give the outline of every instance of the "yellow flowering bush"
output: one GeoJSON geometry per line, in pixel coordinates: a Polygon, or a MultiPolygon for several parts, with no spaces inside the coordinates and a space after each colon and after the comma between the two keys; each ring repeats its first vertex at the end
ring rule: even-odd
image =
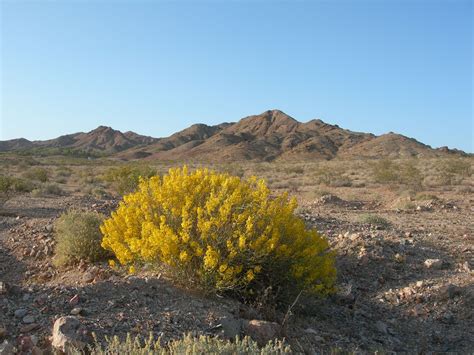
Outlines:
{"type": "Polygon", "coordinates": [[[328,243],[317,231],[306,229],[303,220],[295,215],[296,201],[283,194],[272,198],[264,181],[253,177],[246,180],[227,174],[201,169],[191,172],[186,167],[169,170],[168,175],[141,180],[136,192],[125,195],[117,210],[101,225],[103,236],[102,247],[113,251],[120,264],[131,266],[146,263],[157,263],[168,267],[182,280],[193,283],[206,290],[236,291],[245,296],[254,295],[260,290],[270,287],[275,291],[298,292],[303,289],[315,294],[326,294],[332,291],[335,278],[334,255],[328,251],[328,243]]]}

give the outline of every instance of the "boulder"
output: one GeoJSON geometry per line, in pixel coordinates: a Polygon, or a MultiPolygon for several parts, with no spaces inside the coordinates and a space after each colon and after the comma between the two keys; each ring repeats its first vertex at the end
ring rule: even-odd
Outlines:
{"type": "Polygon", "coordinates": [[[82,325],[78,318],[71,316],[64,316],[66,317],[61,317],[56,320],[53,327],[53,335],[52,333],[51,343],[54,348],[65,353],[74,349],[81,350],[85,348],[90,340],[88,332],[82,325]]]}
{"type": "Polygon", "coordinates": [[[243,321],[243,327],[244,333],[250,337],[254,340],[261,346],[263,346],[272,340],[279,337],[281,332],[281,326],[274,322],[265,321],[261,320],[251,320],[249,321],[243,321]]]}

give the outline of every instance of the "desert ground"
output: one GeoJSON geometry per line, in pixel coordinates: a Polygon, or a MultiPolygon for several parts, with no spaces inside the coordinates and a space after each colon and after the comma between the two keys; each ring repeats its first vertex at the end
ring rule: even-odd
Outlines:
{"type": "Polygon", "coordinates": [[[117,207],[123,193],[133,190],[132,172],[152,171],[163,175],[171,166],[181,166],[184,162],[158,162],[136,163],[102,158],[94,159],[25,156],[5,153],[0,156],[0,176],[10,181],[3,190],[0,208],[0,353],[52,353],[51,339],[53,324],[60,316],[75,315],[85,333],[95,333],[99,340],[115,334],[122,339],[128,334],[147,338],[150,332],[165,342],[189,333],[232,338],[237,335],[259,336],[241,327],[247,320],[259,320],[281,325],[286,316],[284,327],[278,333],[295,353],[354,352],[437,352],[470,353],[474,350],[474,189],[472,175],[473,157],[388,160],[342,160],[299,162],[278,161],[211,164],[187,162],[190,168],[205,166],[246,178],[253,175],[264,179],[274,192],[287,191],[299,200],[298,214],[311,226],[326,236],[337,255],[337,293],[324,299],[300,298],[290,312],[265,303],[250,305],[219,295],[203,295],[197,291],[175,286],[165,275],[146,268],[131,275],[119,268],[111,268],[106,261],[95,263],[80,262],[66,267],[55,267],[55,220],[66,211],[72,209],[97,211],[107,216],[117,207]]]}

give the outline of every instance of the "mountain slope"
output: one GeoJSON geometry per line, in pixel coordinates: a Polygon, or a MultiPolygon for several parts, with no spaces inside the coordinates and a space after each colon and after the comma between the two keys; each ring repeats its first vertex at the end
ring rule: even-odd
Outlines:
{"type": "Polygon", "coordinates": [[[25,139],[19,139],[0,142],[0,151],[7,151],[37,148],[45,148],[76,149],[87,152],[99,152],[127,160],[136,159],[218,161],[237,161],[250,160],[261,161],[284,160],[326,160],[330,159],[428,157],[455,155],[466,155],[463,151],[451,150],[445,147],[434,149],[413,139],[394,133],[390,133],[379,136],[367,133],[354,132],[316,119],[303,123],[278,110],[268,110],[261,114],[246,117],[235,123],[224,123],[213,126],[202,124],[195,124],[168,137],[156,139],[131,132],[122,133],[109,127],[101,126],[87,133],[79,133],[62,136],[52,140],[31,142],[25,139]]]}
{"type": "Polygon", "coordinates": [[[98,128],[86,133],[77,133],[64,135],[54,139],[42,141],[29,141],[25,139],[19,139],[0,142],[0,151],[28,150],[29,149],[49,149],[53,148],[60,149],[69,149],[90,152],[102,152],[107,154],[111,154],[125,150],[134,147],[151,144],[158,139],[140,135],[133,132],[128,132],[124,133],[105,126],[99,126],[98,128]]]}

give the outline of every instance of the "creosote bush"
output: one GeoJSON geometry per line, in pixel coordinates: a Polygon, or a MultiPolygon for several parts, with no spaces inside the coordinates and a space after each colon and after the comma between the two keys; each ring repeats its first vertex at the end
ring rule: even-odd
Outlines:
{"type": "Polygon", "coordinates": [[[109,183],[114,190],[121,195],[133,192],[138,186],[140,177],[147,178],[157,174],[156,170],[146,165],[141,166],[137,166],[125,165],[127,166],[115,167],[111,168],[105,173],[103,177],[105,181],[109,183]]]}
{"type": "Polygon", "coordinates": [[[59,216],[54,225],[56,244],[54,262],[56,266],[63,266],[77,262],[81,260],[92,262],[104,260],[110,257],[110,253],[101,247],[102,236],[99,228],[104,218],[104,216],[94,212],[83,212],[75,210],[71,210],[59,216]]]}
{"type": "Polygon", "coordinates": [[[34,167],[24,173],[24,177],[33,180],[41,182],[44,182],[48,181],[48,171],[44,168],[38,167],[34,167]]]}
{"type": "Polygon", "coordinates": [[[136,192],[125,196],[119,207],[101,227],[104,238],[101,246],[113,252],[120,263],[134,267],[143,263],[153,263],[166,266],[180,280],[209,292],[220,291],[231,291],[247,299],[252,299],[259,291],[271,289],[276,297],[293,295],[303,289],[310,293],[323,295],[332,292],[335,278],[334,255],[328,249],[328,243],[317,231],[306,229],[303,220],[293,214],[298,204],[285,194],[271,198],[269,190],[263,180],[258,180],[254,177],[244,180],[227,174],[201,169],[191,172],[184,168],[169,169],[169,174],[162,177],[155,176],[148,179],[142,179],[136,192]]]}
{"type": "MultiPolygon", "coordinates": [[[[165,346],[161,345],[160,339],[155,340],[152,334],[146,341],[141,341],[139,337],[133,337],[129,334],[125,340],[120,340],[117,336],[110,338],[106,338],[105,346],[101,344],[96,340],[95,345],[89,349],[91,355],[121,354],[148,355],[178,355],[185,354],[194,355],[207,354],[232,355],[237,354],[260,355],[275,355],[292,353],[291,348],[281,341],[276,341],[270,342],[261,349],[256,342],[248,337],[241,339],[238,338],[233,341],[220,339],[215,337],[203,336],[196,337],[189,334],[182,337],[184,338],[171,341],[165,346]]],[[[80,351],[74,352],[73,350],[72,354],[83,354],[80,351]]]]}

